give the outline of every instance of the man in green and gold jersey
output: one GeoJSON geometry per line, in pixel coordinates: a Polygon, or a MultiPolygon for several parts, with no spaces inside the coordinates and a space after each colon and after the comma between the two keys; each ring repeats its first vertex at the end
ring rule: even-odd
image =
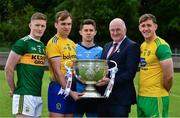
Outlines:
{"type": "Polygon", "coordinates": [[[173,68],[172,53],[169,44],[164,40],[156,35],[156,31],[158,26],[156,21],[156,17],[154,15],[150,14],[145,14],[140,17],[139,22],[139,29],[141,33],[145,40],[142,44],[141,46],[141,50],[140,71],[140,78],[139,83],[137,107],[138,113],[138,117],[167,117],[168,115],[169,101],[169,93],[172,85],[173,75],[173,68]]]}
{"type": "Polygon", "coordinates": [[[12,113],[18,117],[37,117],[41,116],[42,106],[41,90],[42,84],[42,80],[44,72],[45,66],[45,46],[40,40],[40,39],[43,35],[46,28],[47,19],[46,15],[38,12],[37,12],[32,15],[31,20],[29,24],[30,32],[30,34],[16,41],[16,42],[12,47],[10,54],[9,54],[5,68],[5,74],[8,84],[10,88],[10,96],[13,97],[12,104],[12,113]],[[14,71],[16,67],[17,73],[17,83],[15,86],[14,79],[14,71]]]}

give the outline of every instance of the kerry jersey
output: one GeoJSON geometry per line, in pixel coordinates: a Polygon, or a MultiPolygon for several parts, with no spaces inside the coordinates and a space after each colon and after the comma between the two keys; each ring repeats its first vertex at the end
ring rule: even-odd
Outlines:
{"type": "Polygon", "coordinates": [[[169,95],[163,85],[163,73],[161,68],[160,61],[162,61],[169,58],[172,58],[172,53],[170,48],[167,42],[166,42],[162,39],[160,37],[156,37],[155,39],[150,42],[149,43],[145,42],[141,45],[141,53],[140,68],[140,72],[139,91],[139,95],[142,96],[159,97],[163,96],[167,96],[169,95]]]}
{"type": "Polygon", "coordinates": [[[29,36],[26,36],[16,41],[16,42],[12,47],[12,51],[13,51],[18,54],[22,56],[21,57],[16,67],[18,80],[17,83],[17,85],[14,92],[15,94],[26,95],[41,96],[41,92],[42,80],[44,72],[45,66],[45,47],[43,43],[41,41],[37,40],[34,39],[29,36]]]}
{"type": "MultiPolygon", "coordinates": [[[[62,38],[57,35],[56,35],[50,39],[47,45],[46,50],[48,59],[56,57],[60,57],[60,64],[61,64],[59,68],[64,75],[66,74],[66,70],[64,65],[66,61],[71,60],[71,61],[75,61],[76,59],[76,54],[75,50],[76,44],[71,40],[67,38],[67,39],[62,38]]],[[[51,66],[49,66],[50,72],[50,77],[53,78],[53,74],[51,66]]],[[[67,66],[72,66],[72,63],[67,63],[67,66]]]]}

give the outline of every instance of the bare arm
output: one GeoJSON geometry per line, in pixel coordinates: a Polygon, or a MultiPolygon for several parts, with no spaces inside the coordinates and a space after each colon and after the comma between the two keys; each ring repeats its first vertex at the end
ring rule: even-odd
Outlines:
{"type": "MultiPolygon", "coordinates": [[[[65,78],[63,74],[60,70],[60,60],[59,62],[60,58],[61,57],[55,57],[57,58],[53,58],[49,59],[49,63],[51,64],[55,78],[59,83],[62,87],[64,90],[66,86],[66,83],[65,78]]],[[[71,95],[74,100],[78,100],[79,98],[79,96],[83,95],[81,93],[77,93],[77,92],[71,90],[70,93],[70,97],[71,95]]]]}
{"type": "Polygon", "coordinates": [[[59,62],[60,58],[61,57],[57,57],[49,59],[49,63],[51,64],[54,75],[55,78],[53,79],[56,79],[62,87],[64,90],[66,86],[66,83],[65,78],[63,74],[60,70],[60,60],[59,62]]]}
{"type": "Polygon", "coordinates": [[[162,69],[163,73],[164,87],[168,92],[169,92],[172,86],[173,80],[173,73],[174,75],[173,66],[173,62],[171,57],[170,59],[168,59],[161,61],[160,62],[162,69]]]}
{"type": "Polygon", "coordinates": [[[21,55],[16,54],[15,52],[11,51],[8,57],[5,67],[5,77],[7,80],[8,84],[10,88],[10,96],[12,96],[15,88],[14,77],[14,71],[15,67],[19,60],[21,56],[21,55]]]}

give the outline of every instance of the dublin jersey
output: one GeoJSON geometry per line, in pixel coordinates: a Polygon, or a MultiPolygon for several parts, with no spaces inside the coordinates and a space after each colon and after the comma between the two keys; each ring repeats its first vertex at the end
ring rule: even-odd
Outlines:
{"type": "MultiPolygon", "coordinates": [[[[50,39],[47,45],[46,50],[48,59],[56,57],[60,57],[60,64],[61,64],[59,68],[64,75],[66,74],[66,70],[64,65],[66,61],[70,60],[75,61],[76,59],[76,54],[75,50],[76,44],[74,42],[67,38],[67,39],[62,38],[57,35],[56,35],[50,39]]],[[[50,77],[53,78],[53,74],[51,66],[49,69],[50,69],[50,77]]],[[[70,66],[69,64],[68,66],[70,66]]]]}
{"type": "Polygon", "coordinates": [[[37,40],[34,39],[29,36],[27,36],[23,38],[18,40],[12,47],[12,51],[13,51],[18,54],[22,56],[21,57],[16,67],[18,80],[17,83],[17,85],[14,92],[15,94],[26,95],[41,96],[41,92],[42,80],[44,72],[45,66],[45,47],[43,43],[41,41],[37,40]]]}
{"type": "Polygon", "coordinates": [[[81,59],[79,60],[84,59],[99,59],[101,57],[102,49],[100,46],[95,45],[92,47],[88,48],[82,45],[80,44],[82,43],[78,43],[76,49],[76,55],[77,59],[81,59]]]}
{"type": "MultiPolygon", "coordinates": [[[[84,46],[80,43],[78,43],[76,49],[76,57],[78,60],[89,59],[100,59],[102,51],[102,48],[99,46],[95,45],[89,48],[88,48],[84,46]]],[[[78,92],[83,92],[85,88],[85,85],[80,83],[80,82],[77,81],[76,86],[77,93],[78,92]]]]}
{"type": "Polygon", "coordinates": [[[169,58],[172,58],[172,53],[170,48],[168,44],[164,40],[159,37],[156,37],[155,39],[150,42],[149,43],[145,42],[141,45],[141,53],[140,68],[140,72],[139,91],[139,95],[141,96],[158,97],[167,96],[169,95],[163,85],[163,73],[161,68],[160,61],[162,61],[169,58]]]}

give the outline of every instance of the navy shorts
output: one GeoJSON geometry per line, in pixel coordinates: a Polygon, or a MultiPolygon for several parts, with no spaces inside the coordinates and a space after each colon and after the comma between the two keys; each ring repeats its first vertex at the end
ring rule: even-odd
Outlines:
{"type": "Polygon", "coordinates": [[[64,98],[64,95],[58,95],[58,93],[61,87],[59,84],[54,81],[51,81],[49,85],[48,92],[48,108],[49,112],[51,112],[63,114],[70,114],[75,113],[75,106],[76,108],[75,102],[71,96],[66,96],[68,97],[64,98]]]}

